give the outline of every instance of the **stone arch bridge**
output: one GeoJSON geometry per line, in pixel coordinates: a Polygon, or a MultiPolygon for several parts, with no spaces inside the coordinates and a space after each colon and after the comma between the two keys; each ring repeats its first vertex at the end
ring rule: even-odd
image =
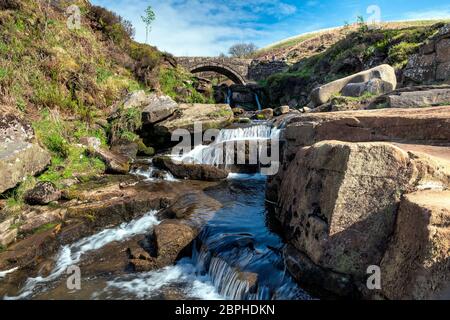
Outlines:
{"type": "Polygon", "coordinates": [[[192,73],[209,72],[216,72],[227,77],[235,83],[244,85],[264,79],[272,74],[284,71],[287,67],[286,63],[282,61],[261,61],[250,59],[229,58],[215,57],[177,57],[176,59],[179,64],[192,73]]]}

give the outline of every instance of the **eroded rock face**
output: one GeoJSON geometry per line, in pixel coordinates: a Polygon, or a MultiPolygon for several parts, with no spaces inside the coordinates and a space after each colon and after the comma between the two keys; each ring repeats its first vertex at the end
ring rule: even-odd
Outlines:
{"type": "Polygon", "coordinates": [[[395,68],[385,64],[356,74],[342,79],[337,80],[317,88],[312,91],[310,95],[310,100],[314,107],[322,105],[328,102],[332,96],[341,93],[345,94],[346,93],[355,96],[359,96],[366,92],[386,93],[395,90],[397,83],[395,68]]]}
{"type": "Polygon", "coordinates": [[[283,177],[278,200],[280,207],[278,217],[289,231],[290,242],[299,250],[307,254],[316,265],[341,273],[361,278],[365,275],[367,266],[375,264],[380,261],[394,225],[397,205],[400,200],[400,196],[407,187],[414,173],[407,153],[389,144],[377,143],[352,144],[333,141],[326,141],[301,150],[297,154],[296,158],[290,165],[283,177]]]}
{"type": "Polygon", "coordinates": [[[26,177],[34,175],[44,170],[46,166],[51,162],[50,154],[38,145],[34,140],[34,134],[31,126],[19,118],[12,115],[0,115],[0,193],[14,187],[26,177]]]}
{"type": "Polygon", "coordinates": [[[412,56],[409,60],[404,72],[404,83],[409,84],[421,84],[437,82],[444,82],[450,80],[450,24],[447,24],[421,48],[419,53],[412,56]]]}
{"type": "Polygon", "coordinates": [[[450,191],[419,191],[405,196],[401,201],[393,239],[381,263],[382,281],[382,292],[388,299],[450,299],[450,191]]]}

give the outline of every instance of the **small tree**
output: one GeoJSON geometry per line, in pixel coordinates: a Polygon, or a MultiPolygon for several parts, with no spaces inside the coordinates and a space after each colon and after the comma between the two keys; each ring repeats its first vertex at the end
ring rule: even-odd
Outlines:
{"type": "Polygon", "coordinates": [[[360,33],[364,33],[368,31],[369,29],[366,22],[365,21],[363,16],[358,16],[357,18],[357,22],[358,28],[360,33]]]}
{"type": "Polygon", "coordinates": [[[229,54],[233,57],[238,58],[242,58],[247,57],[255,52],[256,52],[257,48],[255,44],[251,43],[239,43],[241,44],[236,44],[232,46],[229,50],[229,54]]]}
{"type": "Polygon", "coordinates": [[[155,14],[151,6],[150,5],[145,9],[143,17],[142,15],[141,18],[144,23],[145,23],[146,27],[146,39],[145,43],[148,44],[148,35],[151,29],[151,25],[154,21],[156,17],[155,18],[155,14]]]}

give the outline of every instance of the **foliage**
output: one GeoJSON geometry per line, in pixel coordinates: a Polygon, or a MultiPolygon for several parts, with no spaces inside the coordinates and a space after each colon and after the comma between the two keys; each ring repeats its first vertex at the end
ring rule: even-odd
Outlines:
{"type": "Polygon", "coordinates": [[[142,113],[140,109],[136,108],[127,108],[129,109],[120,108],[118,111],[118,116],[113,120],[111,124],[110,137],[111,141],[116,141],[120,139],[125,139],[133,141],[138,137],[133,133],[138,130],[142,127],[142,113]]]}
{"type": "Polygon", "coordinates": [[[206,97],[198,92],[195,88],[196,82],[197,81],[192,75],[185,72],[179,69],[165,68],[161,68],[159,75],[159,82],[161,87],[161,91],[166,95],[171,97],[178,102],[191,103],[215,103],[211,92],[210,96],[206,97]]]}
{"type": "Polygon", "coordinates": [[[243,58],[248,57],[252,54],[256,52],[258,48],[257,48],[255,44],[251,43],[240,43],[234,45],[229,49],[229,53],[232,57],[239,58],[243,58]]]}
{"type": "Polygon", "coordinates": [[[149,33],[151,29],[151,25],[154,21],[156,17],[155,18],[155,14],[151,6],[150,5],[145,9],[144,14],[141,18],[144,23],[146,26],[146,43],[148,43],[148,33],[149,33]]]}

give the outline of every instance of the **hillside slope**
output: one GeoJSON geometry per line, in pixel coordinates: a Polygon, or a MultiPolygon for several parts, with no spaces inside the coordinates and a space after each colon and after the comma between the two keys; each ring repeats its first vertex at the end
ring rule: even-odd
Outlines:
{"type": "MultiPolygon", "coordinates": [[[[292,64],[296,63],[302,59],[307,58],[324,51],[353,32],[357,31],[361,28],[361,24],[356,24],[310,32],[289,38],[270,45],[257,51],[254,55],[255,58],[261,60],[270,60],[274,58],[277,60],[284,60],[292,64]]],[[[426,27],[441,22],[450,22],[450,20],[421,20],[419,21],[389,22],[382,23],[378,28],[385,29],[401,29],[415,27],[426,27]]]]}
{"type": "MultiPolygon", "coordinates": [[[[86,148],[79,146],[83,137],[98,137],[106,150],[116,140],[126,140],[139,143],[140,153],[151,154],[153,150],[144,145],[135,132],[142,124],[140,111],[132,108],[125,109],[121,104],[126,96],[138,90],[168,94],[179,102],[205,103],[210,100],[195,90],[195,80],[191,75],[177,68],[173,58],[151,46],[135,42],[132,38],[133,28],[118,15],[101,7],[92,5],[87,1],[5,0],[0,2],[0,118],[10,116],[33,127],[37,142],[51,153],[51,163],[41,175],[28,177],[20,186],[0,196],[7,199],[10,207],[22,204],[24,192],[38,181],[49,181],[59,185],[68,179],[88,180],[104,173],[106,164],[100,158],[88,156],[86,148]],[[75,3],[81,12],[80,28],[72,28],[67,8],[75,3]]],[[[7,141],[0,141],[0,151],[6,148],[7,141]]]]}
{"type": "MultiPolygon", "coordinates": [[[[334,43],[330,40],[328,47],[313,45],[303,53],[303,57],[293,64],[287,72],[273,75],[264,83],[268,95],[272,104],[276,106],[288,104],[292,107],[301,107],[307,105],[309,94],[314,87],[383,64],[390,64],[396,69],[398,80],[402,80],[403,70],[406,66],[409,58],[418,51],[420,47],[446,23],[440,22],[430,25],[425,23],[414,26],[408,26],[396,25],[392,28],[370,29],[362,25],[358,29],[342,33],[340,40],[334,43]]],[[[305,44],[313,39],[301,43],[305,44]]]]}

